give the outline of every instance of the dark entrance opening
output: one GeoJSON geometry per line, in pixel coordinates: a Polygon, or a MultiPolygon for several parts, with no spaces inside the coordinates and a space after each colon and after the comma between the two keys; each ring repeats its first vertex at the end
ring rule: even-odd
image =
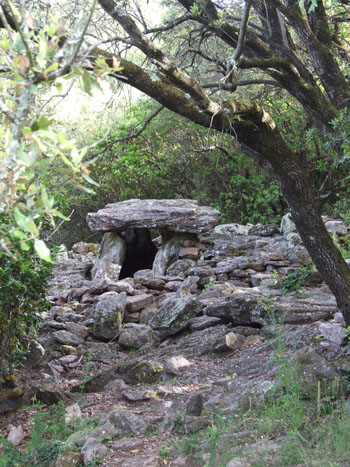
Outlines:
{"type": "Polygon", "coordinates": [[[149,229],[143,228],[138,229],[128,229],[119,235],[125,240],[126,246],[126,253],[124,262],[120,273],[119,280],[128,277],[132,277],[135,272],[142,269],[152,269],[155,256],[158,250],[152,241],[149,229]]]}

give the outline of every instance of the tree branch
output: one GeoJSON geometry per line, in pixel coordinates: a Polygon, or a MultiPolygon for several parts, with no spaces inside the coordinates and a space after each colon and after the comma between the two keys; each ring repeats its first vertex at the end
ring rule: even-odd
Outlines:
{"type": "MultiPolygon", "coordinates": [[[[94,154],[89,158],[92,159],[104,153],[112,146],[117,143],[128,141],[137,137],[142,134],[142,133],[150,123],[164,108],[164,106],[160,106],[157,110],[150,115],[143,123],[142,127],[134,133],[123,137],[118,138],[108,143],[104,148],[104,149],[94,154]]],[[[102,142],[105,138],[105,136],[102,138],[97,142],[92,147],[96,146],[102,142]]]]}
{"type": "Polygon", "coordinates": [[[245,0],[243,15],[242,15],[239,33],[236,47],[228,63],[227,75],[223,79],[224,82],[230,81],[235,74],[237,68],[237,63],[242,54],[246,38],[249,19],[250,10],[252,5],[252,0],[245,0]]]}
{"type": "Polygon", "coordinates": [[[186,14],[181,17],[174,20],[168,23],[163,26],[156,27],[156,28],[147,29],[143,30],[144,34],[148,34],[162,32],[172,29],[177,26],[187,21],[192,20],[193,20],[193,16],[191,15],[186,14]]]}

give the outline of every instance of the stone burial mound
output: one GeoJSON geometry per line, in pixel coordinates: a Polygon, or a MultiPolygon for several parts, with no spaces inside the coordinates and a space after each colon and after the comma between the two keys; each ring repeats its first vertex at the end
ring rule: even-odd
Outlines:
{"type": "Polygon", "coordinates": [[[164,275],[167,269],[175,259],[183,258],[198,259],[200,254],[198,234],[207,232],[217,225],[220,219],[220,212],[210,207],[198,206],[197,201],[184,199],[174,200],[143,200],[135,199],[108,205],[96,213],[89,213],[87,217],[88,225],[93,232],[107,232],[104,237],[98,254],[98,258],[91,272],[93,280],[100,277],[116,280],[131,277],[136,271],[144,269],[151,269],[155,275],[164,275]],[[161,237],[161,246],[158,251],[152,240],[151,230],[157,230],[161,237]]]}
{"type": "MultiPolygon", "coordinates": [[[[52,306],[43,316],[37,340],[32,342],[25,365],[25,377],[16,381],[16,387],[0,390],[0,412],[11,412],[30,402],[33,397],[49,405],[63,400],[80,403],[66,407],[81,413],[88,426],[66,440],[62,454],[73,456],[75,460],[57,459],[56,467],[88,465],[94,457],[105,457],[104,466],[158,466],[157,448],[172,434],[194,433],[211,424],[213,413],[232,414],[252,403],[260,404],[273,388],[279,366],[271,359],[274,338],[282,322],[286,354],[291,361],[297,360],[304,386],[319,384],[330,385],[350,374],[350,347],[345,337],[345,325],[334,298],[313,266],[289,215],[283,218],[280,228],[273,225],[218,224],[221,215],[214,208],[199,206],[195,200],[177,200],[132,200],[111,204],[86,218],[92,231],[105,232],[101,245],[80,242],[58,255],[47,298],[52,306]]],[[[327,229],[340,240],[349,231],[342,222],[324,218],[327,229]]],[[[178,466],[193,464],[179,458],[178,466]]],[[[12,436],[10,429],[5,429],[6,437],[12,436]]],[[[13,413],[13,422],[17,429],[18,422],[13,413]]]]}

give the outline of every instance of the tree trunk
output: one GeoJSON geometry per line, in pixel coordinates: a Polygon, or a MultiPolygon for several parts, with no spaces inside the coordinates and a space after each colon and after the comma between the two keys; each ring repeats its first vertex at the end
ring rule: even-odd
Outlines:
{"type": "Polygon", "coordinates": [[[316,194],[305,174],[302,163],[297,156],[286,144],[277,132],[264,125],[260,127],[259,137],[253,143],[250,137],[245,142],[249,146],[245,152],[259,161],[264,167],[270,171],[280,186],[286,199],[296,226],[305,247],[320,273],[336,298],[337,304],[344,317],[346,324],[350,326],[350,269],[332,239],[325,226],[319,211],[316,194]],[[253,155],[250,149],[254,149],[253,155]]]}

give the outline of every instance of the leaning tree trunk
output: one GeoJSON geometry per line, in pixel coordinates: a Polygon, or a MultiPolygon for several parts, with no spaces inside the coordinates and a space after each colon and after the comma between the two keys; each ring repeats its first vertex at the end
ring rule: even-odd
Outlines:
{"type": "Polygon", "coordinates": [[[249,148],[254,150],[255,158],[259,159],[261,164],[271,172],[281,188],[289,207],[296,226],[305,247],[320,273],[334,295],[338,306],[343,315],[346,324],[350,326],[350,269],[332,239],[325,226],[319,211],[316,192],[308,180],[301,162],[295,153],[289,148],[276,130],[263,124],[258,131],[259,135],[253,140],[249,136],[244,142],[249,148]]]}
{"type": "MultiPolygon", "coordinates": [[[[337,304],[344,317],[346,324],[350,326],[350,269],[342,257],[340,251],[335,245],[324,224],[321,217],[312,207],[308,202],[308,197],[296,199],[290,194],[288,203],[291,210],[292,216],[304,245],[314,262],[317,269],[323,277],[326,283],[336,298],[337,304]]],[[[284,196],[288,197],[286,191],[284,196]]]]}

